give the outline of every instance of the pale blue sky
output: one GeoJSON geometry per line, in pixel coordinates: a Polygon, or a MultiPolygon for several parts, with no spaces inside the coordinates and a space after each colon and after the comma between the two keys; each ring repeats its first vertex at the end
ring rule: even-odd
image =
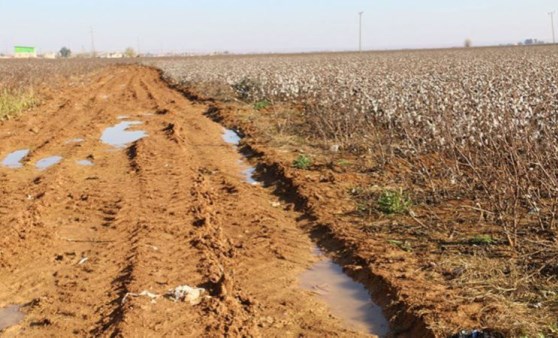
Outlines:
{"type": "Polygon", "coordinates": [[[29,45],[38,47],[39,51],[58,51],[64,44],[76,52],[90,50],[90,27],[94,27],[96,50],[117,51],[129,46],[137,48],[138,42],[142,51],[202,52],[227,50],[234,52],[283,52],[325,50],[350,50],[358,47],[358,12],[363,10],[363,44],[365,49],[385,49],[460,46],[467,37],[476,45],[483,45],[516,42],[530,37],[551,41],[551,27],[548,11],[558,10],[558,0],[368,0],[190,0],[0,0],[0,52],[11,52],[13,45],[29,45]]]}

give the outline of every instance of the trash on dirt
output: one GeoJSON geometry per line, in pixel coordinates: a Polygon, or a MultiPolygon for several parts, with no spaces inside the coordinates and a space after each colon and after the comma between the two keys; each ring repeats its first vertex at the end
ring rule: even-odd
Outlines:
{"type": "Polygon", "coordinates": [[[112,127],[106,128],[103,133],[101,137],[101,142],[108,144],[117,148],[124,148],[130,143],[134,142],[147,136],[146,132],[142,130],[134,131],[128,131],[127,129],[135,125],[140,125],[143,123],[140,121],[124,121],[112,127]]]}
{"type": "Polygon", "coordinates": [[[485,331],[481,330],[464,330],[459,333],[452,336],[450,337],[453,338],[503,338],[506,337],[502,334],[497,332],[493,332],[486,330],[485,331]]]}
{"type": "Polygon", "coordinates": [[[20,162],[29,154],[30,150],[28,149],[21,149],[23,150],[18,150],[8,154],[2,162],[2,165],[9,168],[13,169],[17,169],[23,167],[23,164],[20,162]]]}
{"type": "MultiPolygon", "coordinates": [[[[192,305],[197,305],[201,303],[203,299],[209,297],[204,295],[207,293],[205,289],[201,288],[197,288],[186,285],[182,285],[168,291],[164,296],[176,302],[181,301],[190,303],[192,305]]],[[[149,297],[152,303],[156,303],[157,299],[162,296],[145,290],[140,293],[128,293],[123,297],[122,302],[123,303],[130,297],[149,297]]]]}
{"type": "Polygon", "coordinates": [[[241,138],[239,134],[233,130],[229,129],[224,129],[223,136],[222,136],[224,141],[229,144],[235,145],[239,145],[241,138]]]}
{"type": "Polygon", "coordinates": [[[63,158],[60,156],[52,156],[40,160],[36,162],[36,165],[37,169],[42,170],[40,171],[45,170],[52,166],[57,164],[61,162],[63,158]]]}
{"type": "Polygon", "coordinates": [[[0,309],[0,331],[4,330],[21,322],[25,318],[25,314],[20,311],[20,306],[15,305],[11,305],[0,309]]]}
{"type": "Polygon", "coordinates": [[[78,265],[82,265],[88,261],[90,259],[87,257],[83,257],[78,263],[78,265]]]}
{"type": "Polygon", "coordinates": [[[300,283],[303,288],[312,292],[325,302],[333,314],[337,316],[349,325],[355,329],[382,337],[389,333],[389,322],[383,314],[382,309],[373,302],[370,295],[363,285],[356,282],[344,273],[342,267],[335,263],[324,255],[320,249],[316,247],[315,254],[322,259],[300,276],[300,283]]]}
{"type": "Polygon", "coordinates": [[[182,285],[168,291],[165,295],[176,302],[179,301],[189,302],[192,305],[196,305],[200,304],[203,299],[205,294],[206,294],[206,290],[202,288],[197,288],[186,285],[182,285]]]}
{"type": "Polygon", "coordinates": [[[81,160],[77,161],[78,164],[82,166],[93,166],[94,164],[91,160],[87,160],[87,159],[85,160],[81,160]]]}
{"type": "Polygon", "coordinates": [[[271,206],[275,208],[277,208],[281,206],[281,203],[279,202],[271,202],[271,206]]]}
{"type": "Polygon", "coordinates": [[[119,120],[123,120],[129,118],[129,116],[127,115],[118,115],[117,118],[119,120]]]}
{"type": "Polygon", "coordinates": [[[151,301],[151,303],[156,303],[157,299],[161,296],[154,293],[152,293],[146,290],[145,290],[140,293],[128,293],[124,296],[122,300],[122,305],[126,301],[128,297],[148,297],[151,301]]]}

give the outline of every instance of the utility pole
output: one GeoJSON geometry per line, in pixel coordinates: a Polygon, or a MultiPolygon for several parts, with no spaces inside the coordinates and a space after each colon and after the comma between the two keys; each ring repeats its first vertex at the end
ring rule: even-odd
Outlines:
{"type": "Polygon", "coordinates": [[[94,31],[92,26],[90,30],[91,40],[91,54],[94,59],[96,56],[95,46],[94,39],[94,31]]]}
{"type": "Polygon", "coordinates": [[[552,33],[553,44],[557,43],[556,42],[555,35],[554,18],[554,15],[556,12],[557,11],[553,11],[548,13],[549,14],[551,19],[552,33]]]}
{"type": "Polygon", "coordinates": [[[364,12],[362,11],[360,12],[359,13],[359,52],[363,51],[362,50],[362,16],[364,12]]]}

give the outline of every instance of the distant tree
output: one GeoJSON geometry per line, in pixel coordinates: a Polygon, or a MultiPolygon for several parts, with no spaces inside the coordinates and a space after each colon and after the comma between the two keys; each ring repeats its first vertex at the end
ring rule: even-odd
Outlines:
{"type": "Polygon", "coordinates": [[[472,43],[471,39],[466,39],[464,44],[465,48],[468,48],[472,47],[472,43]]]}
{"type": "Polygon", "coordinates": [[[125,49],[124,55],[125,57],[130,58],[136,57],[136,52],[133,48],[129,47],[125,49]]]}
{"type": "Polygon", "coordinates": [[[60,51],[59,52],[60,56],[64,58],[67,58],[71,56],[71,50],[66,47],[62,47],[60,51]]]}

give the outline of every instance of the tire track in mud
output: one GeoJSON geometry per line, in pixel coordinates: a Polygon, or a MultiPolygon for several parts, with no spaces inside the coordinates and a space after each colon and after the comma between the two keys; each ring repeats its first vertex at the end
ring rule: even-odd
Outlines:
{"type": "Polygon", "coordinates": [[[222,128],[204,116],[207,106],[193,103],[165,85],[157,71],[143,67],[127,66],[110,69],[97,76],[97,81],[59,94],[69,102],[62,107],[53,104],[44,106],[45,114],[32,113],[0,126],[0,131],[13,130],[10,145],[31,141],[31,135],[15,132],[22,126],[39,125],[49,119],[51,127],[40,129],[40,139],[50,139],[37,156],[60,150],[67,161],[40,173],[28,167],[15,171],[0,169],[2,199],[0,203],[0,224],[16,227],[23,237],[14,233],[0,240],[0,259],[0,280],[11,286],[0,291],[0,305],[27,304],[23,309],[27,316],[23,323],[4,332],[8,336],[255,336],[361,336],[330,315],[324,304],[299,287],[298,276],[316,260],[309,237],[299,227],[297,219],[301,216],[285,205],[277,207],[277,198],[264,188],[244,183],[238,164],[239,153],[221,140],[222,128]],[[98,140],[102,129],[113,125],[121,114],[145,122],[139,127],[149,135],[122,150],[113,151],[98,140]],[[204,287],[209,296],[196,306],[159,297],[153,302],[147,297],[134,297],[145,290],[160,296],[181,285],[204,287]],[[82,134],[87,140],[78,146],[63,147],[58,145],[72,134],[82,134]],[[95,166],[79,167],[73,161],[93,154],[95,166]],[[27,202],[26,194],[40,197],[27,202]]]}
{"type": "MultiPolygon", "coordinates": [[[[29,280],[42,268],[32,265],[33,260],[40,266],[50,267],[43,274],[41,280],[46,281],[51,280],[54,291],[43,294],[41,298],[42,302],[35,302],[36,311],[42,316],[49,315],[41,308],[44,303],[59,298],[59,305],[53,309],[54,313],[61,313],[75,323],[75,317],[79,310],[74,305],[96,308],[96,300],[103,300],[102,294],[111,287],[100,288],[110,275],[116,273],[113,268],[114,254],[108,255],[111,247],[123,247],[128,242],[128,238],[119,239],[118,233],[111,229],[111,219],[115,216],[97,215],[101,212],[95,204],[108,205],[118,204],[118,200],[113,200],[111,187],[118,186],[118,182],[103,179],[101,174],[81,178],[86,182],[81,184],[87,188],[74,193],[63,187],[80,186],[80,182],[71,175],[67,175],[67,167],[76,164],[62,164],[49,169],[33,180],[28,191],[34,196],[40,197],[24,212],[45,223],[51,221],[58,226],[57,236],[51,235],[48,228],[44,227],[46,231],[38,231],[36,224],[27,223],[20,226],[26,230],[33,229],[27,241],[31,245],[15,248],[14,255],[22,250],[33,251],[29,261],[19,261],[26,266],[29,276],[18,276],[24,280],[29,280]],[[76,267],[76,259],[81,260],[76,251],[89,254],[94,257],[86,264],[94,267],[76,267]],[[50,219],[58,209],[64,209],[58,214],[71,214],[70,223],[87,223],[73,226],[60,219],[50,219]],[[57,242],[70,242],[64,248],[46,255],[42,251],[51,251],[42,245],[51,245],[57,242]],[[82,208],[90,209],[92,222],[84,222],[77,216],[82,208]],[[93,233],[84,234],[80,226],[89,226],[93,233]],[[102,268],[102,273],[95,271],[95,259],[102,268]],[[63,267],[52,266],[52,255],[57,263],[63,267]],[[108,250],[94,250],[99,246],[108,246],[108,250]],[[79,285],[77,281],[85,282],[88,286],[79,285]],[[73,252],[72,247],[79,248],[73,252]],[[83,294],[85,290],[91,294],[83,294]],[[33,186],[39,181],[38,187],[33,186]],[[56,205],[63,204],[62,208],[56,205]],[[69,264],[64,262],[70,260],[69,264]]],[[[83,123],[84,117],[87,122],[99,117],[91,114],[74,112],[75,119],[70,118],[71,122],[66,124],[66,129],[75,130],[77,124],[91,126],[90,122],[83,123]]],[[[89,330],[81,324],[91,321],[92,315],[88,314],[82,317],[72,329],[73,333],[85,333],[89,330]]],[[[69,111],[65,108],[53,114],[56,120],[59,115],[66,116],[69,111]]],[[[64,143],[56,128],[53,135],[59,144],[64,143]]],[[[37,174],[33,168],[24,172],[32,178],[37,174]]],[[[72,158],[74,147],[64,153],[64,157],[72,158]]],[[[56,323],[49,324],[54,332],[59,332],[60,327],[56,323]]],[[[44,320],[40,318],[34,322],[53,323],[48,317],[44,320]]],[[[84,99],[90,102],[92,96],[84,99]]],[[[23,292],[20,297],[26,297],[23,292]]],[[[27,184],[25,179],[23,185],[27,184]]],[[[93,132],[88,130],[88,134],[93,132]]],[[[21,186],[15,190],[20,190],[21,186]]]]}
{"type": "MultiPolygon", "coordinates": [[[[34,249],[35,254],[30,255],[31,261],[41,260],[41,265],[48,267],[52,255],[59,266],[53,266],[43,273],[43,281],[51,280],[53,290],[44,293],[33,310],[41,315],[35,323],[47,323],[53,332],[62,331],[69,326],[74,334],[81,333],[85,335],[95,318],[93,314],[84,314],[77,320],[78,315],[82,308],[99,308],[101,304],[110,300],[112,292],[118,292],[119,288],[107,283],[112,275],[117,275],[123,271],[122,262],[126,262],[126,257],[119,257],[118,253],[132,242],[130,236],[135,232],[127,230],[123,232],[117,230],[126,220],[118,216],[124,196],[115,198],[122,192],[115,188],[122,184],[121,178],[115,180],[110,172],[107,176],[100,167],[105,164],[100,161],[99,167],[80,170],[73,174],[83,174],[88,171],[96,174],[76,179],[71,175],[66,176],[68,167],[76,165],[72,163],[58,165],[40,174],[33,182],[39,182],[38,187],[30,190],[33,196],[40,196],[36,202],[24,212],[34,215],[44,223],[57,223],[57,236],[51,236],[48,232],[34,231],[33,236],[43,240],[29,241],[33,244],[25,249],[34,249]],[[50,245],[57,242],[67,243],[64,248],[45,256],[41,252],[49,250],[41,244],[50,245]],[[59,300],[58,305],[50,311],[46,311],[44,304],[55,300],[59,300]],[[69,222],[52,216],[57,214],[72,214],[69,222]],[[48,318],[59,313],[64,315],[56,322],[48,318]],[[66,188],[74,186],[85,188],[74,192],[66,188]],[[89,258],[85,265],[78,264],[83,258],[89,258]],[[77,216],[86,210],[85,217],[77,216]]],[[[65,124],[65,129],[76,130],[76,123],[81,128],[105,122],[107,117],[92,114],[89,110],[84,112],[73,112],[78,118],[69,118],[71,122],[65,124]],[[101,121],[91,122],[100,117],[101,121]]],[[[49,137],[61,144],[68,135],[62,138],[56,128],[49,137]]],[[[65,158],[72,159],[77,147],[67,147],[71,149],[62,151],[65,158]]],[[[131,209],[137,209],[128,196],[123,203],[131,209]]],[[[60,115],[65,115],[72,112],[64,109],[53,114],[54,120],[60,115]]],[[[33,275],[39,268],[27,263],[29,274],[33,275]]],[[[95,93],[83,99],[88,102],[94,101],[95,93]]],[[[96,110],[101,113],[106,109],[102,106],[97,105],[96,110]]],[[[86,130],[88,134],[95,133],[95,127],[86,130]]],[[[20,277],[24,281],[32,280],[32,276],[20,277]]],[[[27,171],[32,178],[36,173],[32,169],[27,171]]],[[[110,90],[110,80],[102,86],[110,90]]],[[[95,141],[85,143],[89,146],[99,142],[95,141]]],[[[29,228],[33,226],[27,223],[22,228],[29,228]]],[[[36,287],[47,288],[39,283],[36,287]]],[[[55,151],[51,147],[46,151],[55,151]]],[[[113,157],[112,161],[120,162],[113,157]]],[[[134,183],[126,186],[134,187],[134,183]]],[[[112,76],[112,81],[118,77],[112,76]]]]}

